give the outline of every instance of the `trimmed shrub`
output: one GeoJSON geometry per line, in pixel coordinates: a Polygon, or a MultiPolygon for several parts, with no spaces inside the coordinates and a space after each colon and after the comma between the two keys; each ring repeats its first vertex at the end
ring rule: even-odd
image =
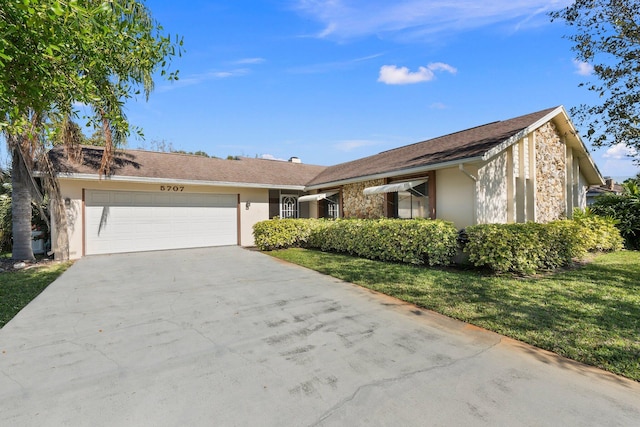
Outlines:
{"type": "Polygon", "coordinates": [[[543,248],[537,237],[537,224],[533,223],[524,224],[484,224],[467,227],[465,231],[468,239],[463,251],[469,254],[469,260],[475,267],[487,267],[496,272],[505,272],[510,271],[525,274],[529,274],[536,271],[540,264],[540,256],[543,248]]]}
{"type": "Polygon", "coordinates": [[[307,245],[321,250],[345,253],[365,258],[386,261],[409,263],[418,265],[425,264],[433,266],[450,264],[452,259],[456,252],[457,245],[456,241],[457,231],[452,223],[439,220],[413,219],[414,220],[389,219],[363,220],[359,219],[340,219],[315,228],[307,245]]]}
{"type": "Polygon", "coordinates": [[[253,225],[253,232],[255,244],[259,249],[264,251],[278,249],[282,249],[292,247],[305,247],[313,229],[321,223],[326,221],[310,219],[273,219],[259,222],[253,225]]]}
{"type": "Polygon", "coordinates": [[[512,272],[520,274],[531,274],[543,269],[552,269],[569,265],[574,259],[582,257],[589,251],[617,250],[621,248],[622,239],[612,220],[595,217],[583,218],[579,216],[574,220],[560,220],[545,224],[532,223],[516,224],[485,224],[468,227],[465,231],[465,239],[464,252],[469,254],[469,260],[475,267],[486,267],[496,272],[512,272]]]}
{"type": "MultiPolygon", "coordinates": [[[[625,241],[620,225],[620,221],[614,218],[596,215],[591,209],[587,208],[584,210],[575,209],[573,215],[573,220],[580,225],[582,235],[584,239],[585,249],[590,252],[599,251],[616,251],[622,249],[625,241]]],[[[640,239],[640,224],[638,224],[638,236],[640,239]]],[[[638,211],[638,221],[640,221],[640,208],[638,211]]]]}
{"type": "Polygon", "coordinates": [[[574,259],[583,257],[589,249],[586,243],[586,239],[581,225],[571,220],[560,220],[545,224],[538,224],[538,238],[541,244],[538,269],[553,269],[570,265],[574,259]]]}

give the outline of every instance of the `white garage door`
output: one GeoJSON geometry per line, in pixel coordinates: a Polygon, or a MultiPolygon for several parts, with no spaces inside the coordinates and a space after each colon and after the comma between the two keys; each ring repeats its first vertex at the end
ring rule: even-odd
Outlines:
{"type": "Polygon", "coordinates": [[[186,248],[231,245],[237,244],[237,195],[230,195],[112,191],[87,190],[85,197],[85,251],[86,255],[186,248]]]}

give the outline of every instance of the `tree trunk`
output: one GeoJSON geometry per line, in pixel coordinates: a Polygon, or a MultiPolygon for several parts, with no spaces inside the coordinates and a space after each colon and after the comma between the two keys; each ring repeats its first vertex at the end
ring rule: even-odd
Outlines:
{"type": "Polygon", "coordinates": [[[12,259],[24,261],[35,260],[32,248],[31,219],[32,214],[29,176],[24,164],[18,152],[19,148],[13,148],[12,153],[12,220],[13,242],[12,259]]]}

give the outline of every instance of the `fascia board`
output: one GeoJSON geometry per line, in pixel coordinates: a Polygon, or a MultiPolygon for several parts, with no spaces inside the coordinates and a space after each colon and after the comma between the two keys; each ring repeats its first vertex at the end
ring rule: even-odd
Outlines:
{"type": "Polygon", "coordinates": [[[569,119],[563,106],[560,106],[555,109],[535,122],[523,129],[523,130],[512,136],[493,148],[487,151],[483,156],[483,160],[486,161],[497,155],[530,133],[554,118],[560,113],[564,114],[567,119],[569,119]]]}
{"type": "Polygon", "coordinates": [[[565,117],[566,123],[570,129],[570,133],[573,135],[574,139],[577,143],[577,148],[581,151],[583,155],[579,157],[579,161],[587,161],[589,166],[594,169],[596,180],[591,184],[604,185],[604,179],[599,169],[592,158],[586,145],[577,131],[573,123],[569,118],[568,114],[563,107],[562,111],[565,117]]]}
{"type": "Polygon", "coordinates": [[[483,161],[482,156],[477,156],[458,160],[428,165],[420,167],[404,169],[376,174],[366,175],[342,180],[327,182],[310,186],[306,186],[304,190],[308,191],[315,190],[335,186],[346,185],[369,180],[388,178],[403,175],[415,174],[425,172],[456,166],[463,164],[483,161]]]}
{"type": "Polygon", "coordinates": [[[304,185],[284,185],[274,184],[252,183],[225,182],[221,181],[210,181],[190,180],[167,178],[130,177],[128,176],[111,176],[107,177],[94,174],[59,173],[55,176],[60,179],[96,181],[124,182],[150,184],[164,184],[168,182],[187,185],[211,186],[222,187],[251,188],[278,189],[295,190],[304,190],[304,185]]]}

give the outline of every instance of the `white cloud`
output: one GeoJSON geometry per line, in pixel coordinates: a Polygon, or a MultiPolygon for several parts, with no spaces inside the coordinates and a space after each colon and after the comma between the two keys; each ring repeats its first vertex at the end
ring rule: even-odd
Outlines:
{"type": "Polygon", "coordinates": [[[379,145],[379,142],[368,140],[345,140],[333,145],[337,150],[345,152],[350,152],[359,148],[372,146],[379,145]]]}
{"type": "Polygon", "coordinates": [[[395,65],[383,65],[380,69],[378,81],[387,84],[397,85],[412,84],[434,80],[435,76],[435,71],[446,71],[453,74],[457,73],[457,69],[447,64],[439,62],[435,63],[431,63],[426,67],[419,67],[418,71],[412,72],[406,67],[399,67],[395,65]]]}
{"type": "Polygon", "coordinates": [[[241,65],[252,64],[260,64],[265,62],[266,61],[264,58],[256,57],[254,58],[245,58],[232,62],[235,64],[241,65]]]}
{"type": "Polygon", "coordinates": [[[576,74],[582,75],[583,76],[587,76],[592,74],[594,69],[592,65],[586,62],[579,61],[574,59],[573,61],[574,65],[576,68],[576,74]]]}
{"type": "Polygon", "coordinates": [[[347,39],[374,35],[382,37],[389,36],[398,36],[404,38],[419,38],[443,32],[466,30],[499,23],[509,22],[516,31],[524,25],[533,26],[549,22],[546,12],[558,9],[570,4],[572,0],[459,0],[455,1],[427,0],[292,0],[296,10],[319,23],[323,28],[315,35],[320,38],[347,39]]]}
{"type": "Polygon", "coordinates": [[[202,73],[192,74],[173,82],[169,85],[162,86],[156,91],[161,92],[166,92],[175,89],[190,86],[197,85],[208,81],[228,78],[246,75],[251,71],[246,68],[238,68],[233,70],[223,71],[213,71],[202,73]]]}
{"type": "Polygon", "coordinates": [[[428,64],[428,69],[432,70],[433,71],[446,71],[452,74],[456,74],[458,70],[454,67],[453,67],[448,64],[440,62],[435,62],[437,63],[432,63],[428,64]]]}
{"type": "Polygon", "coordinates": [[[441,102],[435,102],[430,105],[431,110],[432,109],[443,110],[448,108],[447,105],[441,102]]]}
{"type": "Polygon", "coordinates": [[[605,153],[602,156],[603,158],[608,159],[621,160],[625,159],[629,159],[629,158],[637,155],[637,151],[632,147],[627,146],[623,143],[619,143],[607,149],[605,153]]]}
{"type": "Polygon", "coordinates": [[[270,160],[283,161],[287,161],[286,159],[278,158],[271,154],[263,154],[259,157],[262,159],[270,160]]]}
{"type": "Polygon", "coordinates": [[[370,55],[341,61],[322,63],[301,66],[289,69],[288,72],[294,73],[309,74],[328,72],[334,70],[340,70],[353,68],[357,63],[364,62],[383,56],[383,52],[370,55]]]}

